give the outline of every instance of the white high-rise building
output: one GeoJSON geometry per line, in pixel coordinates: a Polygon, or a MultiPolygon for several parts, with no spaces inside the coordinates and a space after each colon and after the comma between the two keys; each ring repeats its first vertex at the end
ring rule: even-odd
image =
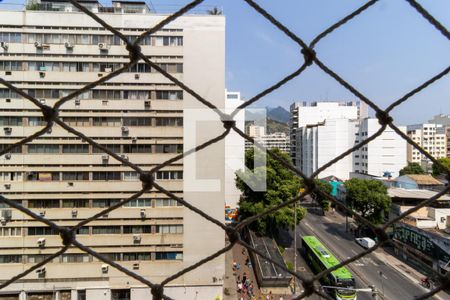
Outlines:
{"type": "Polygon", "coordinates": [[[333,119],[342,119],[355,120],[360,118],[362,119],[368,116],[368,110],[367,105],[363,102],[353,102],[348,102],[299,102],[293,103],[290,107],[291,118],[290,123],[291,158],[296,166],[302,154],[300,149],[297,145],[298,143],[297,134],[298,128],[316,125],[322,123],[326,120],[333,119]]]}
{"type": "MultiPolygon", "coordinates": [[[[388,126],[384,132],[374,140],[353,153],[354,166],[352,170],[356,173],[366,174],[378,177],[390,177],[394,178],[399,176],[399,172],[407,163],[407,142],[388,126]]],[[[359,129],[356,134],[355,144],[361,142],[377,132],[381,127],[377,119],[373,118],[366,118],[360,122],[359,129]]],[[[406,126],[398,126],[399,129],[406,133],[406,126]]]]}
{"type": "MultiPolygon", "coordinates": [[[[0,11],[0,77],[52,107],[58,99],[129,63],[129,54],[123,42],[91,18],[65,1],[43,1],[31,3],[25,11],[0,11]]],[[[0,190],[2,195],[63,226],[73,226],[143,189],[137,173],[55,124],[51,132],[1,157],[0,190]]],[[[105,147],[147,170],[181,153],[187,137],[183,129],[185,108],[206,108],[201,103],[140,60],[136,65],[120,75],[62,105],[59,115],[62,121],[92,138],[105,147]]],[[[165,194],[153,189],[139,198],[80,228],[76,239],[86,246],[156,284],[224,247],[225,237],[222,229],[180,205],[165,194]]],[[[164,69],[220,108],[225,108],[225,18],[217,15],[187,15],[178,18],[163,28],[142,40],[141,51],[164,69]]],[[[151,299],[150,289],[143,284],[75,247],[71,248],[64,254],[1,290],[1,299],[75,299],[80,300],[151,299]]],[[[0,228],[0,281],[5,281],[38,263],[61,248],[61,239],[55,230],[0,202],[3,219],[0,228]]],[[[0,90],[0,148],[16,142],[38,131],[44,124],[40,110],[30,102],[3,86],[0,90]]],[[[168,283],[163,291],[174,299],[214,299],[222,296],[225,259],[221,256],[168,283]]],[[[131,40],[168,17],[151,12],[144,2],[113,1],[113,7],[105,7],[94,1],[79,1],[131,40]]],[[[164,168],[156,173],[156,183],[220,221],[224,218],[224,191],[197,192],[186,188],[184,176],[187,158],[164,168]]],[[[197,152],[197,172],[201,178],[224,179],[224,141],[197,152]]],[[[198,144],[223,133],[223,125],[219,123],[197,128],[198,144]]]]}
{"type": "Polygon", "coordinates": [[[446,156],[450,158],[450,115],[445,115],[441,114],[433,117],[433,119],[428,121],[428,123],[439,124],[445,127],[446,137],[446,156]]]}
{"type": "MultiPolygon", "coordinates": [[[[356,120],[352,120],[345,118],[330,118],[313,125],[309,125],[301,127],[296,130],[297,146],[296,166],[302,170],[308,177],[320,167],[341,154],[353,146],[356,129],[356,120]]],[[[335,176],[343,180],[349,179],[349,175],[352,170],[353,162],[350,154],[320,173],[318,177],[322,178],[330,176],[335,176]]]]}

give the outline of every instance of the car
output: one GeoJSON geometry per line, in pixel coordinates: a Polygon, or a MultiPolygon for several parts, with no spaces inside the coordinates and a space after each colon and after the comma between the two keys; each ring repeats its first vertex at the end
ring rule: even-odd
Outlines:
{"type": "Polygon", "coordinates": [[[362,237],[364,238],[356,238],[355,241],[361,246],[366,249],[368,249],[374,247],[376,243],[373,239],[366,237],[362,237]]]}

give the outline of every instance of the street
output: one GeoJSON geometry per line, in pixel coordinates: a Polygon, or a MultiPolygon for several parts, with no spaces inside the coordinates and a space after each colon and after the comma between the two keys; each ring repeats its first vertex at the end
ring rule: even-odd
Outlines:
{"type": "MultiPolygon", "coordinates": [[[[355,277],[356,283],[356,288],[366,288],[370,285],[375,285],[380,292],[384,294],[384,299],[411,299],[426,292],[418,283],[413,282],[395,269],[384,262],[379,260],[374,254],[370,254],[352,263],[348,267],[355,277]]],[[[341,261],[362,252],[364,249],[354,242],[353,236],[345,231],[345,218],[337,213],[332,216],[319,216],[309,211],[307,215],[300,223],[297,229],[297,248],[301,247],[300,237],[303,235],[314,235],[319,238],[326,247],[341,261]]],[[[372,299],[371,293],[358,293],[358,299],[372,299]]]]}

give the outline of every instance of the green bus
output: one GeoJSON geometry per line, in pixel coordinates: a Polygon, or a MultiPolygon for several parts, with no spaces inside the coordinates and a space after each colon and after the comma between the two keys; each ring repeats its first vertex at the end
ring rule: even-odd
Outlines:
{"type": "MultiPolygon", "coordinates": [[[[336,257],[314,236],[302,236],[302,251],[305,258],[315,274],[337,265],[340,263],[336,257]]],[[[326,276],[322,277],[321,281],[323,285],[337,287],[336,289],[328,289],[329,293],[339,300],[350,300],[348,299],[356,300],[356,292],[352,290],[355,286],[355,281],[352,275],[347,268],[343,267],[333,271],[326,276]],[[339,289],[340,286],[344,289],[339,289]]]]}

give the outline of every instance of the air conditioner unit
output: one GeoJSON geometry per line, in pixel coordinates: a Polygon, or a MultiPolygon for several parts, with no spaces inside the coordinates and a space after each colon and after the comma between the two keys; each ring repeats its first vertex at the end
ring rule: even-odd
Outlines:
{"type": "Polygon", "coordinates": [[[37,41],[37,42],[34,43],[35,47],[38,48],[42,48],[43,47],[42,43],[37,41]]]}
{"type": "Polygon", "coordinates": [[[140,266],[140,264],[138,263],[133,263],[133,270],[138,270],[140,266]]]}
{"type": "Polygon", "coordinates": [[[12,218],[12,210],[8,209],[4,210],[2,210],[1,217],[5,219],[6,221],[10,221],[12,218]]]}
{"type": "Polygon", "coordinates": [[[109,265],[105,264],[102,264],[101,269],[103,274],[104,274],[108,273],[109,265]]]}
{"type": "Polygon", "coordinates": [[[101,216],[104,218],[108,218],[109,217],[109,213],[106,213],[101,216]]]}
{"type": "Polygon", "coordinates": [[[74,45],[70,42],[66,41],[65,44],[64,42],[65,48],[69,49],[73,49],[74,47],[74,45]]]}
{"type": "Polygon", "coordinates": [[[44,217],[46,213],[45,211],[40,211],[39,214],[41,217],[44,217]]]}
{"type": "Polygon", "coordinates": [[[151,102],[149,101],[144,101],[144,108],[146,109],[150,109],[151,107],[151,102]]]}
{"type": "Polygon", "coordinates": [[[39,101],[41,104],[45,104],[46,103],[46,99],[39,99],[39,101]]]}
{"type": "Polygon", "coordinates": [[[10,127],[4,127],[4,130],[5,134],[11,134],[12,132],[12,128],[10,127]]]}
{"type": "Polygon", "coordinates": [[[100,50],[105,51],[109,50],[110,47],[109,44],[105,43],[99,43],[98,46],[100,50]]]}
{"type": "Polygon", "coordinates": [[[105,161],[109,160],[109,155],[107,154],[102,154],[102,160],[105,161]]]}
{"type": "Polygon", "coordinates": [[[140,216],[142,219],[146,217],[146,213],[145,209],[141,209],[140,212],[140,216]]]}
{"type": "Polygon", "coordinates": [[[11,160],[11,153],[6,153],[5,155],[5,159],[9,160],[10,158],[11,160]]]}
{"type": "Polygon", "coordinates": [[[11,184],[9,183],[5,183],[4,185],[5,189],[9,189],[8,190],[11,188],[11,184]]]}
{"type": "Polygon", "coordinates": [[[46,239],[44,238],[39,238],[37,241],[37,245],[42,248],[43,247],[45,247],[46,239]]]}
{"type": "Polygon", "coordinates": [[[1,42],[0,43],[0,48],[1,46],[4,50],[8,50],[8,43],[3,41],[1,42]]]}
{"type": "Polygon", "coordinates": [[[5,226],[7,224],[7,220],[3,217],[0,217],[0,221],[1,225],[5,226]]]}
{"type": "Polygon", "coordinates": [[[39,73],[40,78],[45,78],[45,72],[42,71],[40,72],[39,73]]]}
{"type": "Polygon", "coordinates": [[[75,99],[75,105],[78,105],[76,106],[80,105],[81,102],[80,99],[75,99]]]}
{"type": "Polygon", "coordinates": [[[46,133],[51,134],[52,132],[52,128],[49,128],[46,133]]]}
{"type": "Polygon", "coordinates": [[[68,182],[68,186],[72,186],[70,187],[74,186],[74,183],[73,182],[68,182]]]}
{"type": "Polygon", "coordinates": [[[139,243],[141,240],[141,236],[137,234],[133,235],[133,240],[135,243],[139,243]]]}
{"type": "Polygon", "coordinates": [[[72,217],[72,218],[76,218],[78,214],[78,211],[75,209],[73,209],[71,213],[72,217]]]}
{"type": "Polygon", "coordinates": [[[137,142],[137,137],[132,137],[132,142],[135,143],[137,142]]]}
{"type": "Polygon", "coordinates": [[[128,133],[129,131],[128,127],[126,126],[122,126],[121,129],[123,133],[128,133]]]}
{"type": "Polygon", "coordinates": [[[39,278],[41,278],[45,277],[46,272],[46,268],[44,267],[37,269],[36,272],[37,273],[39,278]]]}
{"type": "Polygon", "coordinates": [[[140,75],[139,74],[135,74],[135,79],[139,79],[140,77],[140,75]]]}
{"type": "Polygon", "coordinates": [[[126,160],[128,160],[128,155],[124,154],[121,154],[121,157],[126,160]]]}
{"type": "Polygon", "coordinates": [[[106,68],[105,67],[104,72],[112,72],[112,68],[106,68]]]}

